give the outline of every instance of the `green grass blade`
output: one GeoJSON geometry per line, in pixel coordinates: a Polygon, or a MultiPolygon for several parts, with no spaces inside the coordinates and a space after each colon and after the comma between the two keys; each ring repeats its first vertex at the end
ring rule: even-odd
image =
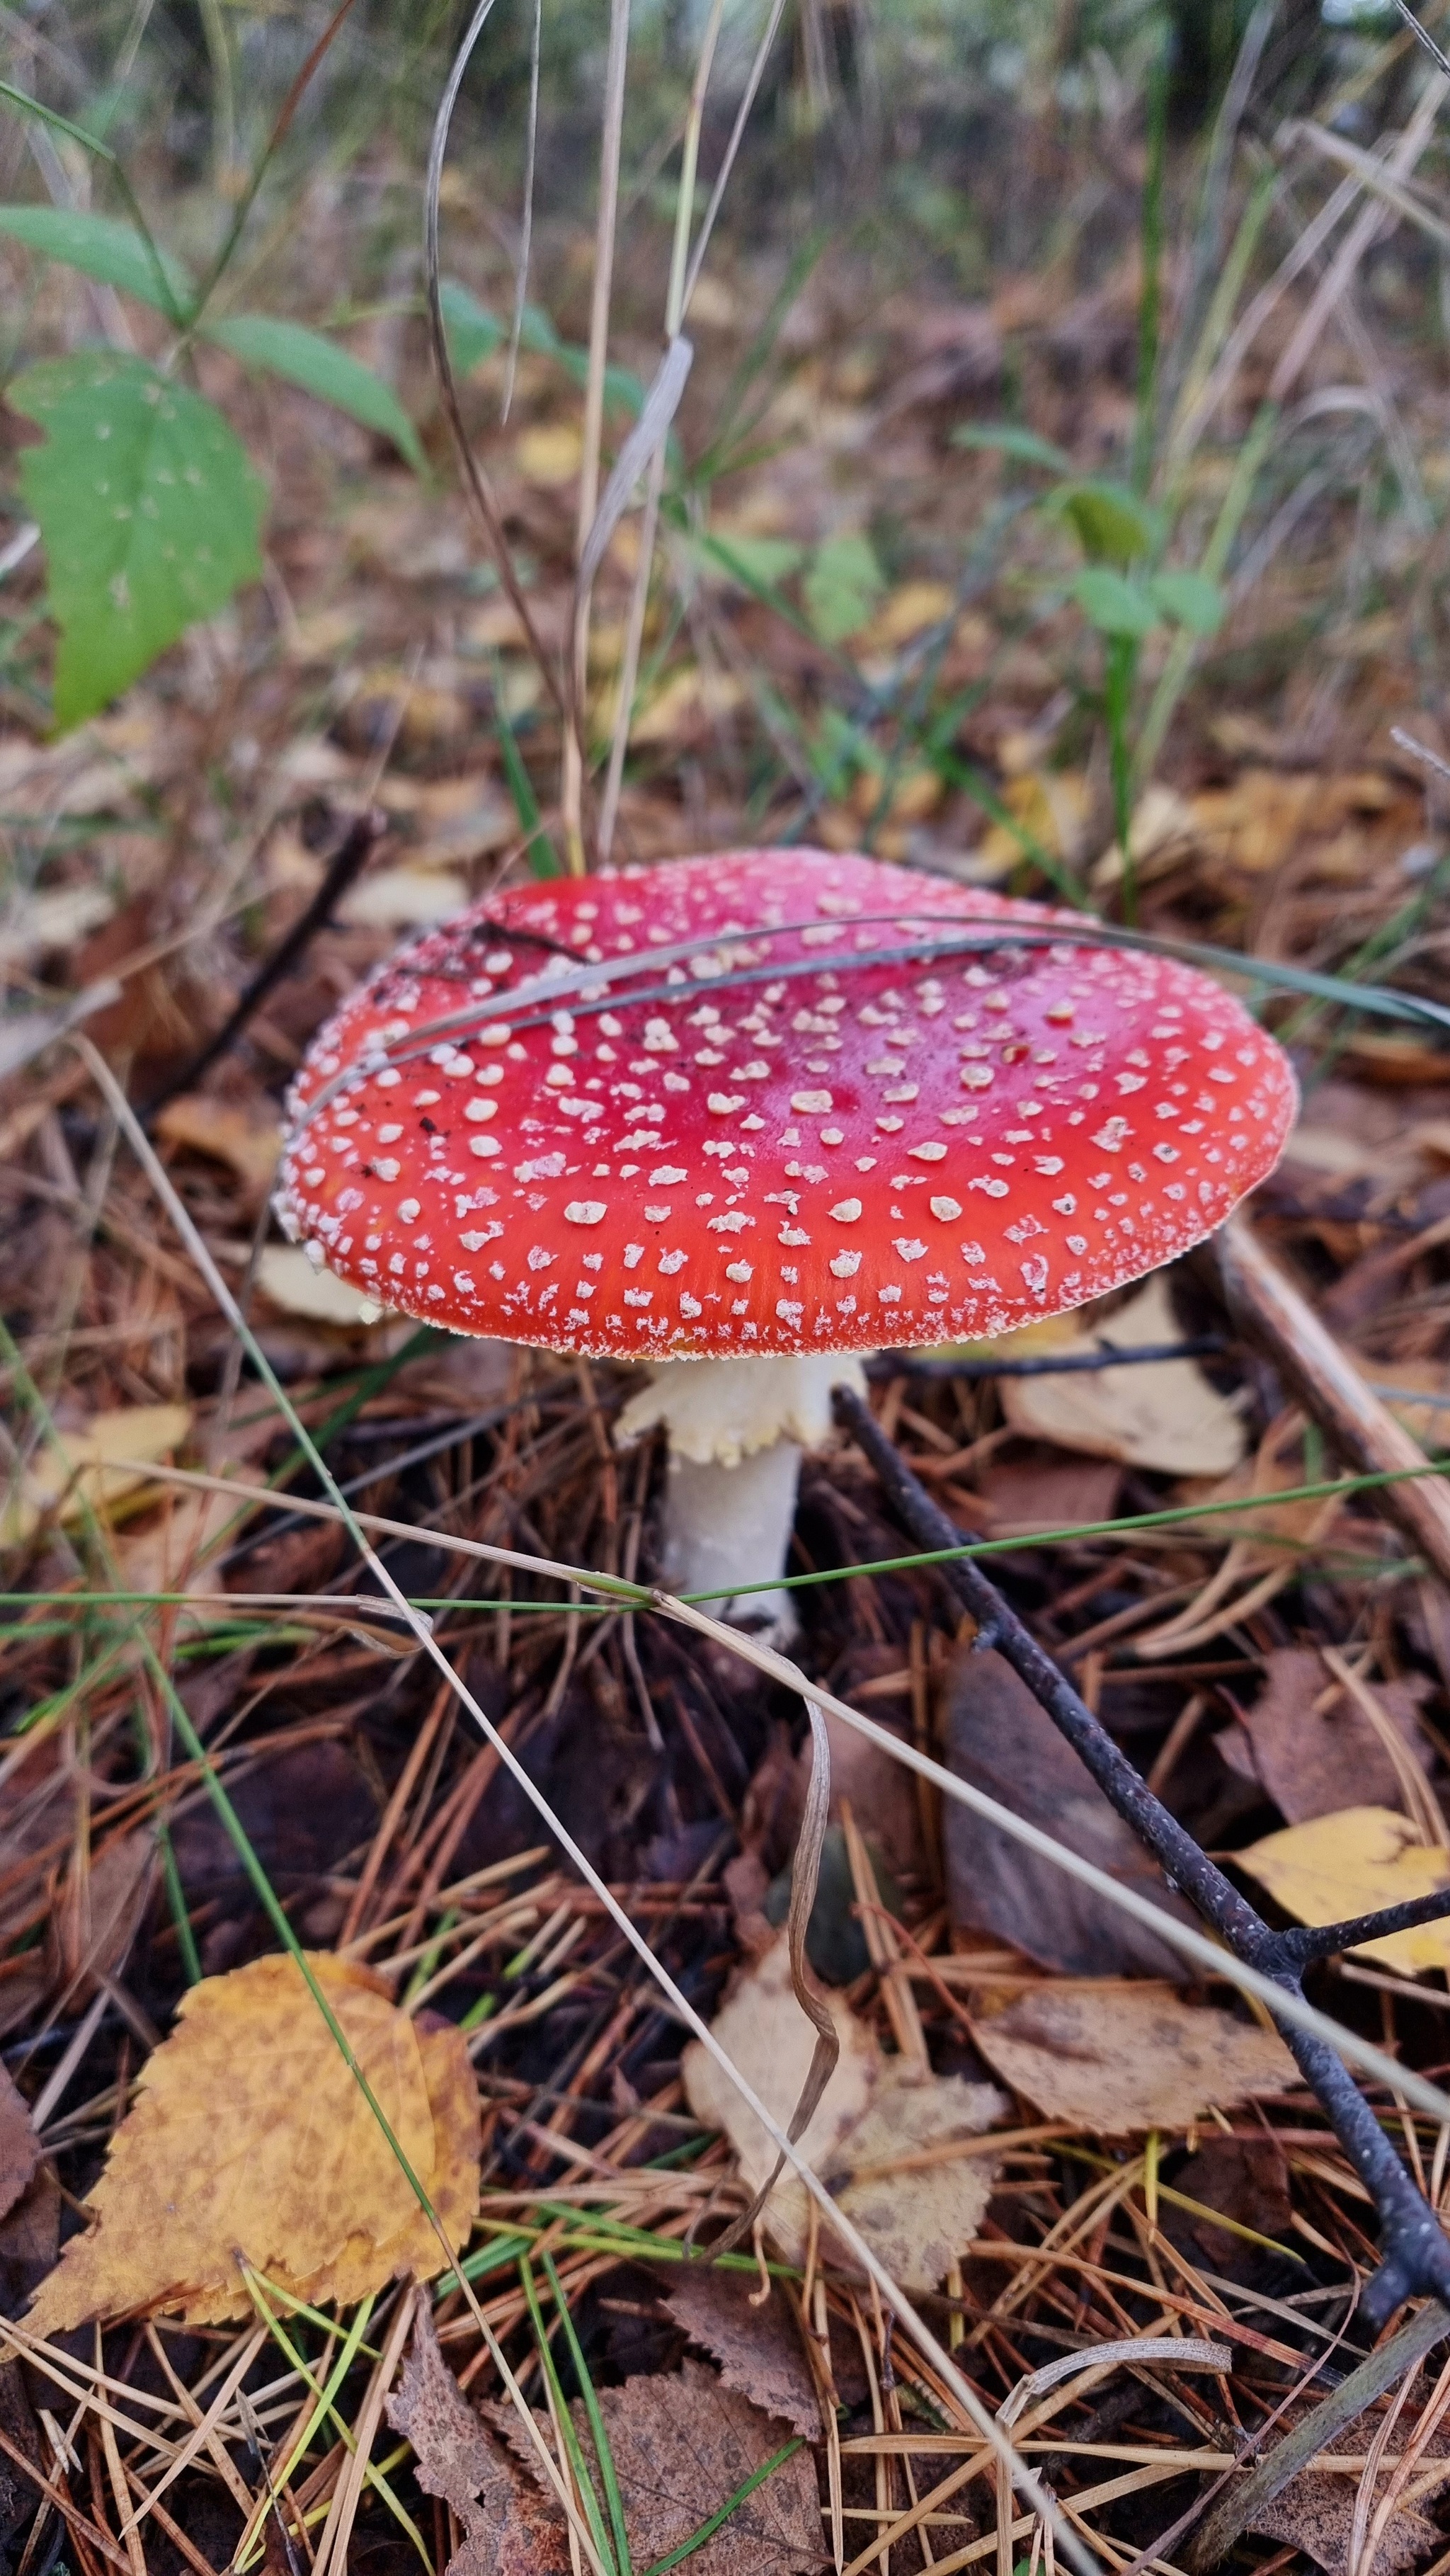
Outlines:
{"type": "Polygon", "coordinates": [[[632,2576],[632,2562],[622,2499],[602,2412],[552,2255],[545,2250],[540,2257],[559,2313],[593,2437],[614,2540],[616,2561],[621,2576],[632,2576]]]}
{"type": "Polygon", "coordinates": [[[723,2525],[745,2500],[772,2475],[774,2471],[804,2446],[803,2437],[797,2435],[784,2444],[743,2481],[726,2501],[683,2542],[642,2571],[642,2576],[663,2576],[702,2547],[723,2525]]]}

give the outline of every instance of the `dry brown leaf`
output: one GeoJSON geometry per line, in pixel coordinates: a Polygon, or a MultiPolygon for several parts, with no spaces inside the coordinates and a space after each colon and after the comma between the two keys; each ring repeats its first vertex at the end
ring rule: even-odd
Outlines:
{"type": "Polygon", "coordinates": [[[419,2483],[427,2494],[442,2497],[463,2529],[461,2543],[448,2563],[447,2576],[564,2576],[571,2560],[563,2518],[523,2476],[509,2455],[482,2426],[444,2362],[430,2306],[420,2298],[416,2310],[411,2353],[396,2391],[384,2401],[388,2423],[413,2446],[419,2483]]]}
{"type": "MultiPolygon", "coordinates": [[[[1003,1379],[999,1384],[1004,1413],[1017,1431],[1068,1449],[1172,1475],[1228,1475],[1243,1459],[1246,1443],[1241,1417],[1192,1360],[1173,1360],[1106,1370],[1003,1379]]],[[[1098,1321],[1070,1315],[1009,1337],[1002,1348],[1025,1357],[1056,1350],[1082,1356],[1110,1347],[1127,1350],[1174,1342],[1182,1337],[1166,1279],[1157,1272],[1137,1295],[1098,1321]]]]}
{"type": "Polygon", "coordinates": [[[188,1435],[193,1411],[185,1403],[124,1406],[99,1412],[82,1426],[62,1431],[56,1443],[38,1451],[20,1480],[18,1492],[0,1517],[0,1545],[18,1545],[33,1534],[44,1515],[59,1503],[62,1524],[74,1523],[88,1507],[100,1511],[146,1483],[146,1466],[169,1457],[188,1435]]]}
{"type": "MultiPolygon", "coordinates": [[[[1330,1686],[1322,1657],[1308,1649],[1273,1649],[1265,1658],[1265,1687],[1251,1709],[1240,1711],[1241,1725],[1214,1739],[1228,1765],[1261,1784],[1291,1825],[1348,1808],[1353,1803],[1390,1808],[1402,1803],[1403,1789],[1388,1751],[1353,1694],[1342,1690],[1325,1709],[1316,1706],[1330,1686]]],[[[1379,1684],[1375,1694],[1390,1724],[1400,1730],[1408,1757],[1424,1766],[1423,1742],[1414,1719],[1415,1699],[1406,1683],[1379,1684]]]]}
{"type": "MultiPolygon", "coordinates": [[[[952,1671],[947,1711],[948,1760],[954,1772],[1181,1921],[1193,1920],[1027,1687],[997,1652],[968,1650],[959,1656],[952,1671]]],[[[1048,1967],[1079,1975],[1134,1974],[1181,1982],[1189,1972],[1168,1942],[1089,1887],[1082,1886],[955,1800],[943,1813],[947,1890],[954,1923],[993,1933],[1048,1967]]]]}
{"type": "MultiPolygon", "coordinates": [[[[1311,2469],[1303,2472],[1254,2512],[1247,2528],[1302,2552],[1329,2576],[1350,2576],[1349,2552],[1359,2480],[1358,2474],[1311,2469]]],[[[1441,2548],[1444,2536],[1438,2524],[1417,2508],[1400,2503],[1391,2514],[1369,2568],[1360,2570],[1360,2576],[1401,2576],[1441,2548]]],[[[1362,2457],[1368,2441],[1367,2427],[1358,2425],[1326,2446],[1329,2453],[1345,2452],[1362,2457]]],[[[1434,2467],[1434,2449],[1421,2465],[1427,2476],[1434,2467]]]]}
{"type": "Polygon", "coordinates": [[[1213,2008],[1191,2007],[1167,1985],[1042,1983],[995,2008],[988,2000],[974,2022],[979,2050],[1002,2080],[1050,2119],[1062,2119],[1104,2138],[1185,2129],[1211,2107],[1229,2109],[1261,2093],[1278,2093],[1295,2080],[1294,2062],[1277,2036],[1213,2008]]]}
{"type": "Polygon", "coordinates": [[[25,2193],[41,2156],[40,2143],[30,2116],[30,2108],[7,2069],[0,2062],[0,2217],[4,2216],[25,2193]]]}
{"type": "MultiPolygon", "coordinates": [[[[1264,1838],[1235,1856],[1287,1912],[1308,1925],[1326,1925],[1417,1898],[1445,1885],[1450,1878],[1450,1855],[1420,1843],[1410,1819],[1380,1806],[1362,1805],[1309,1819],[1264,1838]]],[[[1435,1969],[1450,1969],[1450,1922],[1448,1918],[1364,1944],[1362,1953],[1410,1977],[1435,1969]]]]}
{"type": "Polygon", "coordinates": [[[229,1166],[242,1184],[249,1201],[259,1208],[273,1185],[283,1134],[275,1119],[211,1094],[184,1093],[165,1103],[156,1116],[156,1133],[169,1145],[183,1147],[229,1166]]]}
{"type": "MultiPolygon", "coordinates": [[[[840,2041],[840,2061],[799,2143],[801,2153],[832,2187],[837,2203],[905,2288],[933,2290],[962,2246],[973,2236],[988,2199],[996,2160],[989,2154],[900,2166],[929,2147],[982,2134],[1006,2107],[996,2089],[942,2077],[910,2082],[836,1990],[822,1990],[840,2041]]],[[[736,1981],[713,2025],[714,2034],[757,2095],[782,2126],[789,2123],[812,2060],[815,2032],[792,1992],[786,1936],[784,1932],[736,1981]]],[[[712,2055],[698,2041],[685,2049],[680,2068],[695,2117],[724,2131],[737,2155],[742,2181],[753,2195],[767,2181],[777,2163],[775,2145],[712,2055]]],[[[763,2214],[765,2230],[789,2261],[802,2259],[808,2236],[810,2199],[789,2167],[772,2189],[763,2214]]]]}
{"type": "MultiPolygon", "coordinates": [[[[670,744],[685,738],[708,733],[711,726],[746,702],[745,683],[729,673],[701,672],[692,668],[672,675],[631,728],[631,740],[635,745],[670,744]]],[[[612,716],[607,705],[600,720],[607,726],[612,716]]]]}
{"type": "MultiPolygon", "coordinates": [[[[177,2027],[148,2063],[92,2198],[98,2224],[71,2242],[38,2297],[29,2322],[42,2335],[97,2318],[173,2310],[198,2324],[252,2313],[237,2254],[279,2286],[306,2301],[356,2302],[406,2270],[427,2278],[444,2268],[445,2254],[290,1954],[265,1957],[192,1988],[179,2007],[177,2027]]],[[[432,2200],[451,2249],[463,2243],[477,2204],[479,2124],[476,2086],[462,2037],[448,2024],[425,2030],[394,2007],[381,1980],[360,1967],[322,1953],[309,1961],[399,2144],[432,2200]]]]}
{"type": "MultiPolygon", "coordinates": [[[[621,2495],[632,2563],[642,2569],[677,2550],[791,2437],[788,2427],[721,2382],[707,2366],[687,2359],[677,2373],[632,2376],[623,2387],[599,2391],[599,2402],[621,2495]]],[[[809,2451],[801,2447],[777,2467],[686,2560],[692,2576],[789,2576],[818,2567],[825,2559],[815,2471],[809,2451]]],[[[536,2478],[543,2474],[512,2409],[494,2405],[487,2412],[536,2478]]],[[[596,2495],[603,2491],[584,2406],[577,2400],[571,2410],[596,2495]]],[[[540,2421],[546,2440],[555,2448],[546,2419],[540,2421]]]]}
{"type": "Polygon", "coordinates": [[[154,1882],[156,1852],[153,1837],[145,1828],[113,1836],[93,1854],[84,1851],[72,1862],[47,1922],[46,1954],[51,1984],[71,2007],[89,2002],[105,1978],[120,1969],[145,1916],[154,1882]]]}
{"type": "Polygon", "coordinates": [[[773,2282],[768,2299],[758,2306],[759,2284],[754,2276],[700,2260],[682,2266],[663,2303],[694,2344],[709,2352],[720,2364],[723,2381],[810,2440],[820,2440],[822,2431],[820,2406],[798,2327],[782,2283],[773,2282]]]}

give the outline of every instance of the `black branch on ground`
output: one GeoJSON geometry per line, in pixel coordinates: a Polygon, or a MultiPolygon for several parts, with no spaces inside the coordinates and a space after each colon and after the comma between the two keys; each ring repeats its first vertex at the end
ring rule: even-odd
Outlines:
{"type": "MultiPolygon", "coordinates": [[[[1114,1808],[1235,1957],[1295,1995],[1302,1994],[1302,1970],[1315,1958],[1450,1914],[1450,1889],[1333,1926],[1273,1930],[1151,1790],[1060,1668],[973,1560],[958,1556],[937,1568],[977,1622],[977,1644],[996,1648],[1031,1691],[1114,1808]]],[[[1345,2065],[1325,2040],[1285,2018],[1280,2031],[1354,2170],[1374,2201],[1381,2225],[1381,2264],[1361,2293],[1359,2312],[1374,2332],[1409,2298],[1426,2295],[1450,2306],[1450,2241],[1345,2065]]],[[[923,1550],[951,1549],[972,1541],[927,1494],[859,1395],[840,1387],[835,1392],[836,1415],[866,1456],[903,1528],[923,1550]]]]}

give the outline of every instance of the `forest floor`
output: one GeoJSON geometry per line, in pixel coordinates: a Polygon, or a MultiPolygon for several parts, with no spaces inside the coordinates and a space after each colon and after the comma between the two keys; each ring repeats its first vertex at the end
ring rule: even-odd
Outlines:
{"type": "MultiPolygon", "coordinates": [[[[300,394],[262,393],[213,352],[201,379],[246,434],[273,487],[263,584],[195,633],[108,715],[48,736],[43,576],[37,555],[7,573],[0,816],[14,854],[1,938],[0,1305],[9,1404],[0,1743],[0,2272],[15,2359],[0,2366],[0,2540],[19,2576],[57,2566],[659,2575],[692,2545],[695,2576],[1054,2562],[1043,2519],[1002,2482],[948,2381],[833,2250],[828,2229],[774,2200],[763,2239],[690,2264],[746,2205],[737,2129],[691,2071],[677,2009],[407,1634],[382,1611],[258,1355],[356,1508],[401,1526],[387,1566],[676,1986],[783,2116],[805,2080],[780,1934],[810,1767],[800,1697],[659,1616],[603,1614],[556,1581],[459,1553],[455,1541],[648,1579],[663,1453],[610,1428],[638,1372],[364,1317],[352,1293],[316,1277],[268,1215],[283,1094],[333,1006],[397,942],[559,845],[560,733],[433,414],[415,315],[359,326],[422,425],[431,479],[300,394]],[[316,1967],[388,2117],[441,2210],[481,2187],[442,2256],[378,2146],[320,2018],[315,2046],[265,1963],[282,1963],[285,1926],[316,1967]],[[189,1070],[314,895],[351,817],[378,808],[384,828],[333,915],[218,1062],[189,1070]],[[41,2343],[25,2305],[83,2225],[114,2137],[85,2318],[41,2343]],[[159,1171],[62,1024],[76,1020],[153,1138],[159,1171]],[[221,1310],[182,1218],[241,1305],[245,1346],[221,1310]]],[[[966,883],[1124,911],[1145,930],[1295,969],[1441,996],[1450,892],[1443,657],[1448,369],[1426,245],[1378,200],[1381,224],[1207,351],[1193,234],[1166,266],[1157,471],[1182,561],[1199,561],[1265,401],[1280,427],[1226,568],[1227,618],[1187,672],[1150,779],[1139,779],[1125,876],[1101,718],[1103,644],[1071,592],[1077,557],[1027,455],[959,439],[1008,419],[1062,448],[1079,476],[1120,475],[1140,414],[1142,150],[1108,136],[1099,167],[1064,168],[1048,130],[1029,181],[1066,206],[1059,249],[970,296],[905,268],[882,239],[753,250],[733,215],[692,317],[696,358],[613,854],[617,863],[784,840],[871,851],[966,883]]],[[[1179,1821],[1275,1920],[1336,1918],[1419,1893],[1450,1875],[1450,1555],[1366,1482],[1396,1427],[1433,1458],[1450,1420],[1450,1058],[1431,1030],[1238,979],[1292,1050],[1303,1108],[1249,1212],[1368,1390],[1366,1443],[1243,1326],[1210,1251],[1031,1340],[1032,1356],[1103,1356],[1098,1334],[1179,1355],[1097,1371],[1001,1374],[1007,1348],[879,1364],[870,1400],[905,1463],[1179,1821]]],[[[969,1814],[832,1719],[833,1797],[811,1957],[833,1996],[860,2090],[836,2103],[827,2166],[845,2206],[870,2204],[921,2313],[1100,2563],[1184,2567],[1195,2515],[1293,2436],[1374,2342],[1354,2302],[1375,2269],[1376,2214],[1314,2094],[1231,1975],[1177,1964],[1037,1860],[993,1878],[969,1814]]],[[[802,1671],[908,1744],[1042,1823],[1063,1822],[1058,1740],[845,1438],[806,1466],[793,1566],[802,1671]]],[[[1335,2576],[1446,2565],[1449,2384],[1424,2340],[1392,2380],[1311,2441],[1232,2536],[1239,2564],[1335,2576]]],[[[543,235],[538,288],[558,345],[527,334],[506,426],[501,352],[465,384],[470,427],[493,477],[532,612],[551,647],[571,613],[588,243],[543,235]]],[[[1450,1931],[1443,1923],[1313,1971],[1309,1994],[1347,2029],[1434,2085],[1450,2064],[1450,1931]]],[[[607,745],[635,559],[631,520],[607,556],[590,643],[591,727],[607,745]]],[[[1373,2111],[1438,2209],[1450,2124],[1374,2075],[1373,2111]]],[[[309,214],[290,255],[323,301],[347,269],[333,213],[309,214]]],[[[656,279],[626,271],[615,355],[642,378],[656,279]]],[[[1103,1806],[1085,1846],[1119,1874],[1155,1875],[1103,1806]]],[[[78,289],[42,282],[34,328],[62,345],[78,289]]],[[[1276,210],[1253,276],[1272,281],[1305,207],[1276,210]]],[[[459,258],[470,293],[506,308],[502,255],[459,258]]],[[[1173,651],[1162,626],[1143,643],[1140,726],[1173,651]]]]}

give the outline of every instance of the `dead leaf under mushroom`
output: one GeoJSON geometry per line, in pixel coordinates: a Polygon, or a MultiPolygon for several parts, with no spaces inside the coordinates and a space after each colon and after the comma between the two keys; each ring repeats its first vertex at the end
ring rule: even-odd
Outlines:
{"type": "MultiPolygon", "coordinates": [[[[823,1991],[841,2046],[836,2069],[799,2143],[801,2153],[831,2188],[833,2200],[905,2289],[930,2292],[975,2233],[989,2197],[997,2159],[990,2150],[952,2154],[951,2148],[979,2138],[1007,2108],[997,2088],[934,2075],[915,2078],[889,2057],[837,1991],[823,1991]]],[[[714,2034],[768,2110],[785,2127],[792,2116],[810,2065],[815,2034],[793,1993],[784,1933],[737,1981],[713,2024],[714,2034]]],[[[742,2183],[754,2195],[776,2167],[777,2148],[709,2051],[697,2041],[685,2050],[680,2066],[691,2108],[703,2122],[723,2130],[736,2152],[742,2183]]],[[[788,2261],[802,2260],[809,2230],[809,2197],[789,2167],[771,2190],[763,2215],[764,2230],[788,2261]]]]}
{"type": "MultiPolygon", "coordinates": [[[[1185,1358],[1000,1380],[1005,1417],[1017,1431],[1072,1450],[1163,1473],[1195,1476],[1228,1474],[1243,1460],[1246,1444],[1243,1423],[1233,1403],[1217,1391],[1197,1362],[1185,1358]]],[[[1078,1357],[1112,1349],[1130,1351],[1181,1341],[1182,1333],[1165,1274],[1159,1271],[1129,1300],[1090,1320],[1073,1313],[1005,1338],[1003,1352],[1025,1357],[1055,1353],[1078,1357]]]]}

